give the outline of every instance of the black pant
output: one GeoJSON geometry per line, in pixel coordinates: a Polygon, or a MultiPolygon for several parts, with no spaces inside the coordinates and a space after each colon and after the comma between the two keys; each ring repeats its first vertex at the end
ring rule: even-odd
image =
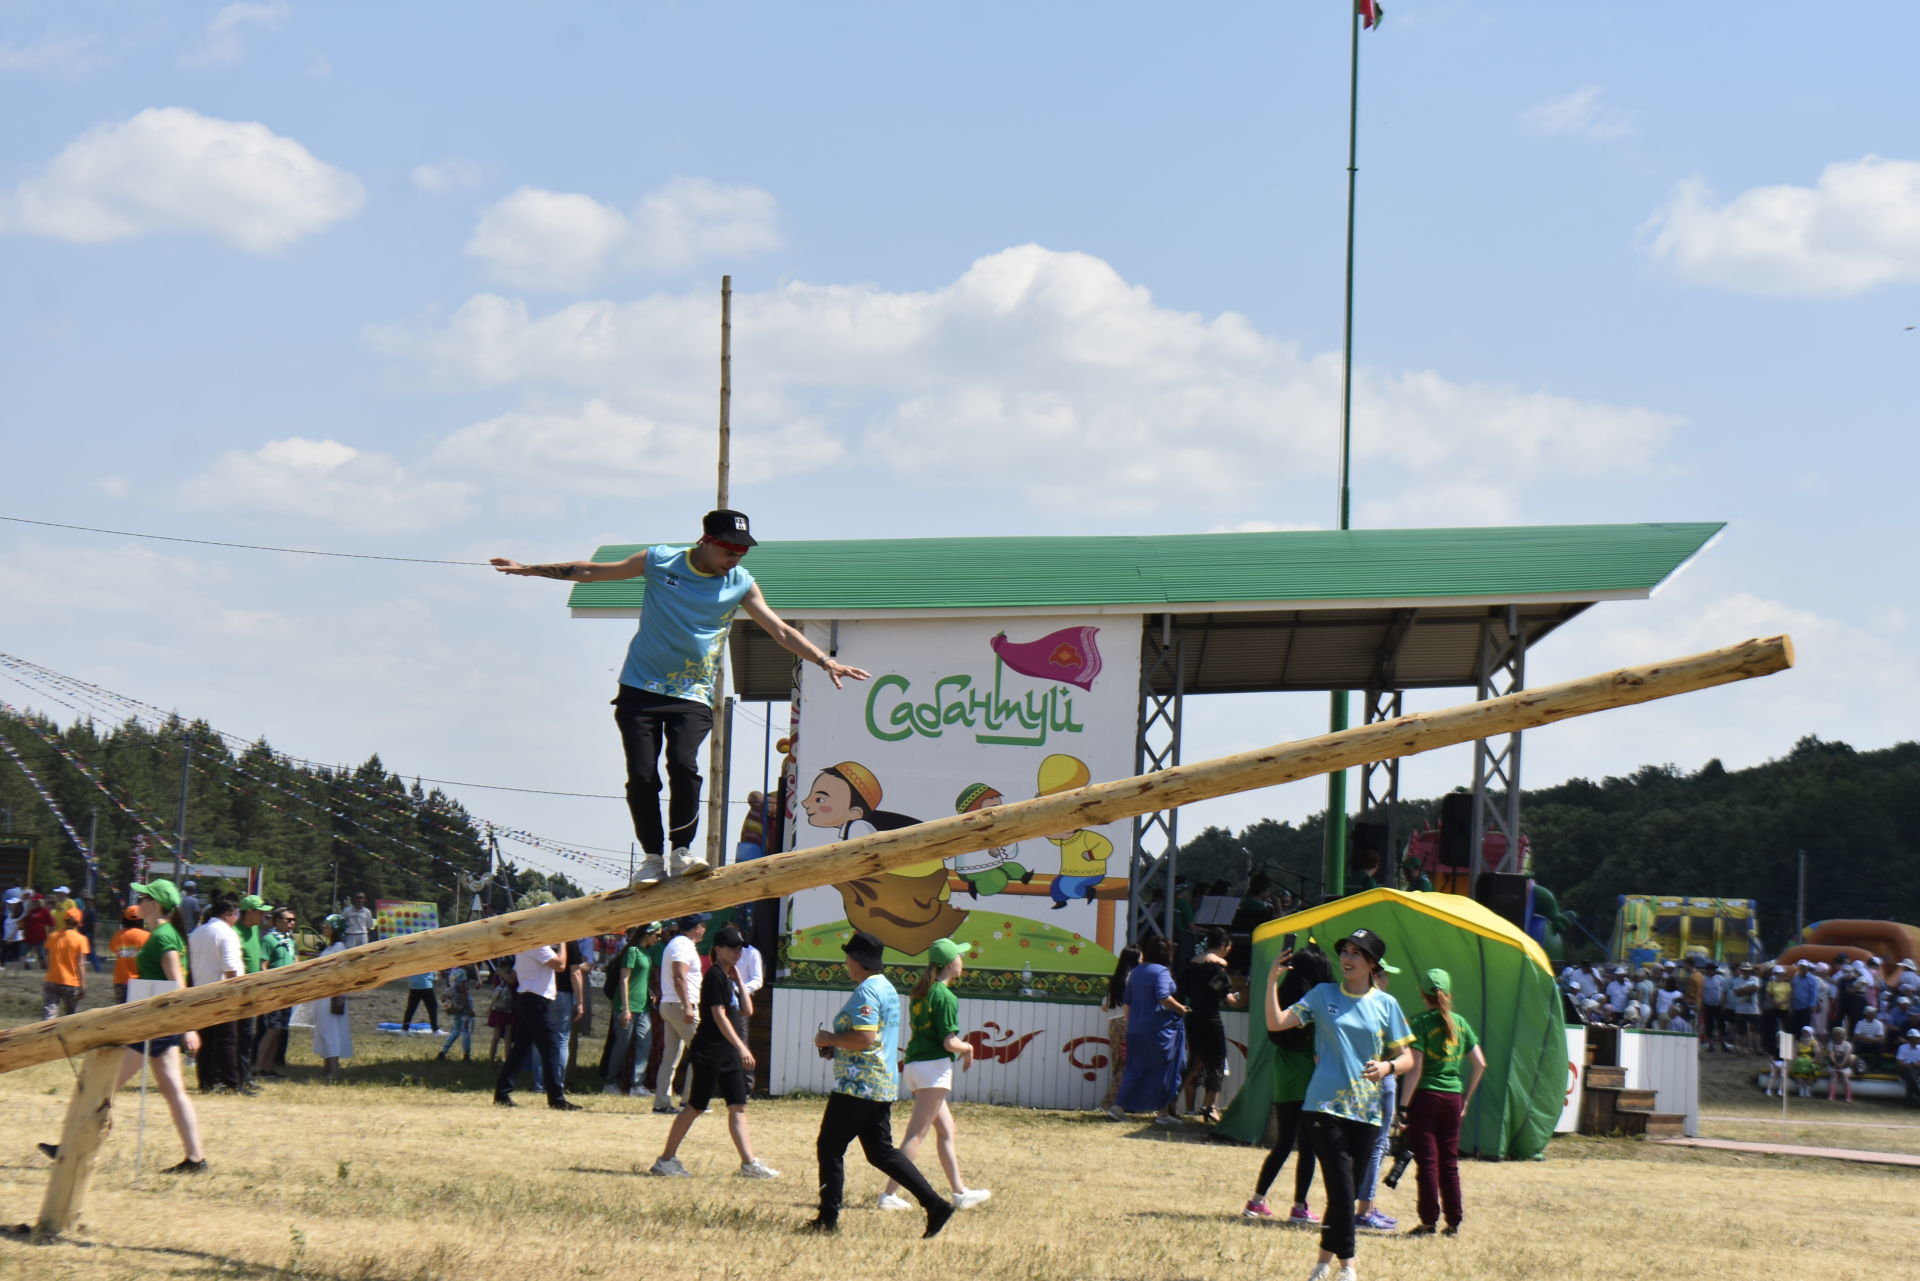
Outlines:
{"type": "Polygon", "coordinates": [[[697,830],[703,781],[699,769],[699,751],[712,729],[712,709],[707,705],[622,685],[613,703],[627,768],[626,795],[636,837],[644,853],[663,854],[669,837],[673,848],[690,848],[697,830]],[[666,776],[670,788],[668,828],[663,834],[659,804],[661,788],[660,759],[663,744],[666,750],[666,776]]]}
{"type": "Polygon", "coordinates": [[[944,1203],[915,1165],[895,1148],[891,1132],[891,1104],[835,1092],[830,1094],[823,1114],[816,1149],[819,1177],[819,1215],[824,1221],[837,1222],[843,1199],[845,1151],[851,1141],[858,1138],[867,1162],[896,1182],[928,1211],[944,1203]]]}
{"type": "Polygon", "coordinates": [[[1273,1108],[1278,1128],[1278,1135],[1275,1143],[1263,1162],[1255,1189],[1257,1197],[1264,1199],[1288,1156],[1297,1149],[1294,1204],[1305,1204],[1311,1189],[1315,1165],[1315,1153],[1305,1142],[1300,1125],[1302,1104],[1298,1101],[1274,1103],[1273,1108]]]}
{"type": "Polygon", "coordinates": [[[1321,1112],[1305,1112],[1302,1116],[1303,1137],[1317,1155],[1323,1174],[1327,1201],[1319,1247],[1342,1259],[1351,1259],[1355,1252],[1355,1174],[1364,1170],[1379,1133],[1379,1126],[1321,1112]]]}
{"type": "Polygon", "coordinates": [[[540,1052],[544,1079],[542,1084],[550,1104],[565,1100],[560,1075],[561,1039],[547,1016],[551,1001],[534,993],[517,992],[514,1001],[515,1019],[510,1047],[495,1087],[495,1099],[510,1097],[514,1080],[525,1067],[537,1046],[540,1052]]]}
{"type": "Polygon", "coordinates": [[[254,1058],[264,1018],[250,1016],[235,1021],[237,1066],[242,1084],[251,1084],[254,1079],[254,1058]]]}
{"type": "Polygon", "coordinates": [[[436,1034],[440,1031],[438,1023],[438,1005],[436,992],[432,989],[414,989],[410,988],[401,1024],[403,1029],[411,1026],[413,1015],[418,1005],[424,1001],[427,1010],[432,1031],[436,1034]]]}
{"type": "Polygon", "coordinates": [[[235,1022],[225,1022],[200,1030],[201,1046],[195,1060],[199,1088],[203,1091],[218,1088],[238,1089],[242,1083],[238,1058],[238,1028],[235,1022]]]}

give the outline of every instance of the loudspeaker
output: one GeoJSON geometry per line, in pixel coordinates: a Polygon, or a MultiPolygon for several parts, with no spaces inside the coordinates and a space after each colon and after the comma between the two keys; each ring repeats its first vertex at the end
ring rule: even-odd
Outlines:
{"type": "Polygon", "coordinates": [[[1436,857],[1442,866],[1465,868],[1472,866],[1471,838],[1474,798],[1469,792],[1451,792],[1441,797],[1439,847],[1436,857]]]}
{"type": "Polygon", "coordinates": [[[1376,855],[1383,870],[1389,866],[1387,843],[1387,827],[1384,821],[1355,820],[1351,826],[1354,861],[1356,865],[1363,863],[1365,854],[1371,852],[1376,855]]]}
{"type": "Polygon", "coordinates": [[[1475,896],[1479,902],[1503,918],[1524,929],[1530,913],[1533,882],[1532,877],[1516,873],[1484,873],[1480,878],[1475,896]]]}

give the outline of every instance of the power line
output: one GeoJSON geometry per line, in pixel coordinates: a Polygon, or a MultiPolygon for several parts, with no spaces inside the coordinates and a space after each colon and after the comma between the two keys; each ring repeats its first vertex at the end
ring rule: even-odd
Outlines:
{"type": "Polygon", "coordinates": [[[486,567],[488,563],[467,561],[276,547],[100,528],[10,516],[0,514],[0,520],[25,524],[117,536],[239,549],[340,558],[368,559],[385,561],[486,567]]]}

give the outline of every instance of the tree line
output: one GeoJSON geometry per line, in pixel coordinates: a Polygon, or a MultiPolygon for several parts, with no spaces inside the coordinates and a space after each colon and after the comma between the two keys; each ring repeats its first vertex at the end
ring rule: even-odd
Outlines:
{"type": "MultiPolygon", "coordinates": [[[[1851,917],[1920,922],[1920,745],[1909,741],[1869,751],[1807,735],[1784,756],[1747,769],[1727,770],[1717,758],[1690,774],[1670,764],[1644,766],[1626,777],[1580,778],[1522,793],[1522,827],[1530,839],[1536,878],[1594,935],[1605,940],[1621,894],[1642,893],[1756,899],[1763,941],[1774,952],[1790,944],[1795,924],[1799,853],[1806,853],[1805,921],[1851,917]]],[[[1298,824],[1262,819],[1235,834],[1213,826],[1181,845],[1177,863],[1182,876],[1243,884],[1250,870],[1264,870],[1284,887],[1319,894],[1325,813],[1298,824]]],[[[1403,801],[1394,813],[1396,842],[1438,821],[1439,799],[1403,801]]]]}
{"type": "MultiPolygon", "coordinates": [[[[152,727],[134,719],[106,728],[85,717],[63,725],[31,713],[0,715],[0,731],[85,841],[92,825],[100,886],[129,884],[136,843],[146,836],[152,875],[171,875],[183,758],[186,762],[187,862],[262,867],[268,900],[292,904],[314,922],[350,895],[439,904],[442,921],[452,920],[456,894],[493,874],[478,892],[501,908],[542,889],[564,899],[584,892],[568,878],[496,860],[484,830],[457,800],[389,771],[376,754],[355,768],[297,763],[275,752],[264,739],[235,749],[204,723],[173,720],[152,727]],[[79,767],[89,768],[113,795],[104,795],[79,767]]],[[[36,837],[36,886],[86,885],[84,857],[21,769],[10,758],[0,757],[0,830],[36,837]]]]}

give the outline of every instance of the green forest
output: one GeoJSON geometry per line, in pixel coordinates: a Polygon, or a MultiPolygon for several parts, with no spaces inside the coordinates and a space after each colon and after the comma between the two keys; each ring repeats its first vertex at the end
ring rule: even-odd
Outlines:
{"type": "MultiPolygon", "coordinates": [[[[1535,877],[1594,935],[1605,940],[1621,893],[1651,893],[1757,899],[1763,941],[1772,952],[1787,946],[1794,927],[1798,852],[1807,854],[1806,921],[1855,917],[1920,923],[1920,744],[1905,742],[1869,752],[1807,736],[1784,757],[1732,772],[1715,759],[1691,774],[1669,765],[1647,765],[1625,777],[1573,780],[1522,794],[1522,828],[1531,840],[1535,877]]],[[[1210,827],[1180,845],[1178,871],[1184,877],[1244,882],[1250,868],[1266,869],[1284,888],[1318,894],[1324,816],[1297,825],[1264,820],[1235,833],[1210,827]]],[[[1438,821],[1436,798],[1403,802],[1395,812],[1396,841],[1438,821]]]]}
{"type": "Polygon", "coordinates": [[[99,887],[127,885],[133,877],[131,861],[139,842],[151,860],[149,875],[171,875],[184,757],[188,863],[263,867],[266,896],[316,920],[358,890],[379,899],[439,903],[442,922],[451,920],[458,889],[478,883],[483,902],[502,908],[540,889],[567,898],[583,892],[569,879],[499,861],[485,831],[456,800],[388,771],[377,755],[355,768],[332,768],[291,760],[261,741],[236,748],[203,723],[128,721],[108,729],[82,717],[64,726],[29,713],[0,712],[0,831],[35,836],[37,887],[87,884],[84,856],[53,810],[56,806],[83,842],[94,832],[99,887]]]}

